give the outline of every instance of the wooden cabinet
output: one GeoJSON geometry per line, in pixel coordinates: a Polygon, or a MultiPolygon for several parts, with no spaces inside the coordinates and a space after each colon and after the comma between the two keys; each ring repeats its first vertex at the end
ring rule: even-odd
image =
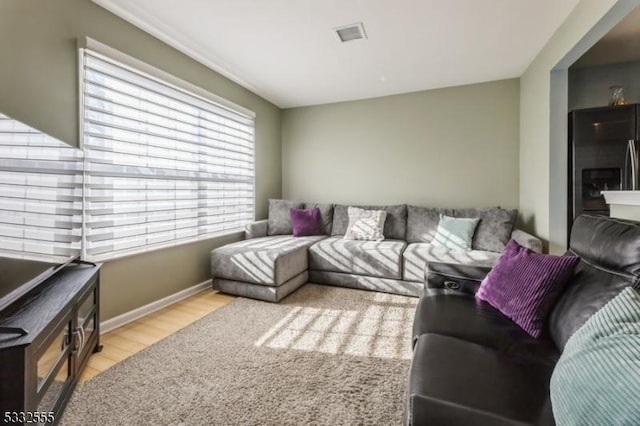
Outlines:
{"type": "Polygon", "coordinates": [[[87,265],[71,265],[55,274],[30,295],[16,303],[0,317],[0,326],[22,328],[28,332],[25,336],[5,334],[0,335],[0,414],[2,423],[17,424],[57,424],[81,372],[91,353],[99,349],[99,266],[87,265]],[[7,412],[12,419],[7,422],[7,412]]]}

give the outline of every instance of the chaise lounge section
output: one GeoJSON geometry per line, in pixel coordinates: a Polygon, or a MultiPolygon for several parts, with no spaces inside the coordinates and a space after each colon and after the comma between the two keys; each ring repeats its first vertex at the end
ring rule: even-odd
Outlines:
{"type": "Polygon", "coordinates": [[[343,238],[349,224],[348,205],[305,203],[288,200],[269,200],[269,219],[250,223],[245,230],[245,240],[215,249],[211,253],[212,287],[223,292],[273,302],[277,302],[307,282],[363,289],[417,297],[423,292],[426,265],[430,262],[450,263],[480,267],[491,267],[511,237],[521,244],[538,252],[542,250],[541,240],[514,227],[518,211],[498,208],[456,209],[427,208],[403,204],[383,206],[355,206],[367,210],[384,210],[386,214],[382,241],[347,240],[343,238]],[[456,250],[433,245],[432,241],[437,231],[440,215],[464,218],[479,218],[471,250],[456,250]],[[308,208],[319,207],[321,222],[321,235],[309,237],[293,237],[289,212],[290,208],[308,208]]]}
{"type": "Polygon", "coordinates": [[[296,237],[288,236],[273,236],[250,239],[226,246],[222,249],[215,250],[211,257],[212,265],[212,271],[216,272],[213,287],[222,292],[267,301],[276,302],[285,297],[308,281],[308,248],[325,237],[319,236],[296,237]]]}

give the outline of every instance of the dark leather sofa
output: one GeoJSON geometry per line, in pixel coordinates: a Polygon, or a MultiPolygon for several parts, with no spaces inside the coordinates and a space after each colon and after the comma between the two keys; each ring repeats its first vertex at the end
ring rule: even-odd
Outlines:
{"type": "Polygon", "coordinates": [[[538,339],[531,337],[508,318],[485,302],[476,300],[473,295],[488,269],[441,264],[428,266],[425,292],[417,307],[413,332],[414,351],[409,380],[409,395],[405,421],[409,425],[554,425],[549,392],[549,382],[554,367],[567,340],[589,317],[627,286],[638,288],[640,280],[640,223],[584,214],[575,221],[571,233],[569,255],[579,256],[581,260],[550,314],[544,335],[538,339]]]}

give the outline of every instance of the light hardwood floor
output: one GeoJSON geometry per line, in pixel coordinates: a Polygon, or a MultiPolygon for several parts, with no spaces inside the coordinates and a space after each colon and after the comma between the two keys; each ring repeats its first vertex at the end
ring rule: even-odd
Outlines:
{"type": "Polygon", "coordinates": [[[91,356],[79,379],[81,383],[91,378],[154,343],[164,338],[221,307],[233,300],[232,296],[218,293],[210,288],[185,299],[101,336],[100,341],[104,350],[91,356]]]}

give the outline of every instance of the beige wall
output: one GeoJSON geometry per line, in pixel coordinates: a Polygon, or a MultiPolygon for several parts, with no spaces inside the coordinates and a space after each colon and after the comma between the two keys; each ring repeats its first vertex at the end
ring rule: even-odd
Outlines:
{"type": "Polygon", "coordinates": [[[408,203],[417,205],[450,207],[489,206],[518,207],[518,126],[519,84],[517,79],[499,81],[356,101],[283,110],[282,132],[283,142],[283,195],[288,198],[314,201],[344,203],[408,203]]]}
{"type": "MultiPolygon", "coordinates": [[[[207,68],[119,18],[88,0],[1,0],[0,8],[0,111],[31,126],[72,145],[78,146],[78,125],[77,38],[88,36],[247,108],[256,112],[256,213],[258,218],[266,217],[267,198],[281,196],[281,145],[279,108],[207,68]]],[[[219,238],[107,262],[102,269],[102,320],[107,319],[209,279],[208,254],[211,249],[229,241],[231,238],[219,238]]]]}
{"type": "Polygon", "coordinates": [[[566,127],[568,107],[567,80],[567,68],[634,7],[639,4],[639,0],[582,0],[552,37],[521,77],[520,85],[520,209],[527,229],[547,241],[549,251],[555,253],[564,251],[566,243],[567,132],[566,127]]]}

